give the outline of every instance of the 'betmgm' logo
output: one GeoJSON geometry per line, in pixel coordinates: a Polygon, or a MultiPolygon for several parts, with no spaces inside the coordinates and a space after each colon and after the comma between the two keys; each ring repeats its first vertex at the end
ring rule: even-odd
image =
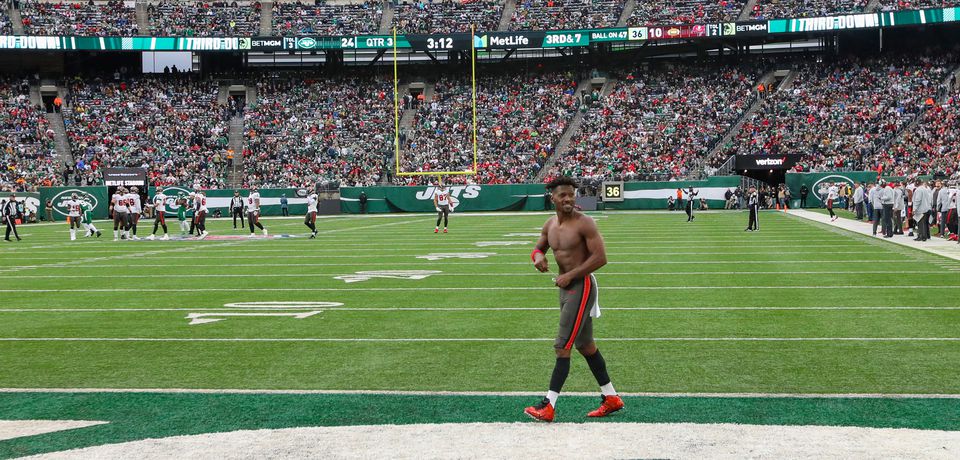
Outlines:
{"type": "Polygon", "coordinates": [[[756,166],[781,166],[785,164],[787,157],[783,157],[781,158],[771,158],[755,159],[756,166]]]}
{"type": "Polygon", "coordinates": [[[66,202],[72,200],[71,195],[75,193],[77,194],[77,201],[89,205],[93,210],[98,206],[98,201],[94,195],[79,189],[69,189],[61,192],[54,196],[51,200],[52,205],[55,212],[63,216],[69,216],[69,210],[66,202]]]}
{"type": "MultiPolygon", "coordinates": [[[[482,187],[475,185],[469,185],[467,186],[452,186],[448,188],[450,195],[456,198],[463,198],[467,199],[478,198],[482,187]]],[[[432,200],[435,190],[438,188],[434,186],[428,186],[425,190],[417,193],[415,198],[418,200],[432,200]]]]}

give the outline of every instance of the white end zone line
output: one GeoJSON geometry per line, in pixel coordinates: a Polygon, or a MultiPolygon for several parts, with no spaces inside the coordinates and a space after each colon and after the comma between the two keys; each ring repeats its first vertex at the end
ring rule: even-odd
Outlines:
{"type": "MultiPolygon", "coordinates": [[[[421,396],[542,396],[542,391],[506,391],[500,392],[478,391],[359,390],[307,390],[245,389],[200,389],[176,388],[0,388],[0,393],[146,393],[173,394],[222,394],[335,395],[398,395],[421,396]]],[[[728,393],[706,392],[620,392],[620,396],[637,397],[683,398],[784,398],[817,399],[823,398],[836,399],[960,399],[960,394],[886,393],[790,393],[732,392],[728,393]]],[[[596,392],[565,392],[564,396],[583,396],[596,397],[596,392]]]]}

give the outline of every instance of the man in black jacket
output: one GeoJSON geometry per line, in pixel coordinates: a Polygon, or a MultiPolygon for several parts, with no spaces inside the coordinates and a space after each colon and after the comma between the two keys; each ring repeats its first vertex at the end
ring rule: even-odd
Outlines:
{"type": "Polygon", "coordinates": [[[800,189],[800,205],[801,209],[806,207],[806,202],[809,191],[808,187],[804,184],[803,184],[800,189]]]}
{"type": "Polygon", "coordinates": [[[747,201],[749,212],[748,226],[744,231],[759,231],[758,214],[760,203],[759,197],[756,188],[751,186],[748,193],[748,201],[747,201]]]}
{"type": "Polygon", "coordinates": [[[15,194],[11,193],[9,196],[8,201],[4,202],[0,208],[0,213],[6,226],[5,237],[5,241],[12,241],[9,237],[12,229],[17,241],[21,241],[16,228],[16,220],[18,212],[16,198],[15,194]]]}
{"type": "Polygon", "coordinates": [[[244,207],[243,198],[239,196],[239,191],[235,191],[234,195],[231,200],[231,205],[230,205],[233,222],[233,228],[236,229],[237,227],[237,223],[238,217],[240,222],[240,227],[242,230],[244,226],[243,205],[244,207]]]}

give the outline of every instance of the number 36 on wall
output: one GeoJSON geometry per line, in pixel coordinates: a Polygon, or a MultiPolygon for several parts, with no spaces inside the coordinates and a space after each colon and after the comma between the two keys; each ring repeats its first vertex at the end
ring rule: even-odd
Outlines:
{"type": "Polygon", "coordinates": [[[606,202],[615,202],[624,201],[623,192],[623,181],[617,182],[603,182],[603,200],[606,202]]]}

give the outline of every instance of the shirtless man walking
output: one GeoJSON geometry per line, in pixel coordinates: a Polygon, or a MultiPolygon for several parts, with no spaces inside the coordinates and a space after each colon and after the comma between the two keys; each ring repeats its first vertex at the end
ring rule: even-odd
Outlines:
{"type": "Polygon", "coordinates": [[[561,274],[554,281],[560,289],[561,310],[558,335],[554,344],[556,361],[547,395],[539,404],[526,408],[525,413],[534,419],[547,422],[553,421],[557,399],[569,372],[571,351],[573,345],[586,360],[601,389],[602,403],[599,408],[587,414],[588,417],[603,417],[623,408],[624,404],[614,389],[608,375],[605,362],[593,339],[592,328],[592,318],[598,316],[596,281],[592,273],[607,263],[603,240],[593,219],[575,210],[577,183],[570,177],[558,177],[547,186],[558,215],[546,221],[531,257],[537,270],[544,272],[550,271],[544,252],[552,248],[561,274]]]}

